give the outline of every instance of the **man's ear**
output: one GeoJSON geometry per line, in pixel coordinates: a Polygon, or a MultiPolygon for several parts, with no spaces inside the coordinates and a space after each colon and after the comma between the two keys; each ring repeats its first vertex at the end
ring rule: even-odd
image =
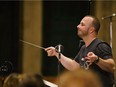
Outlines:
{"type": "Polygon", "coordinates": [[[95,28],[93,27],[90,28],[90,33],[91,33],[95,32],[95,28]]]}

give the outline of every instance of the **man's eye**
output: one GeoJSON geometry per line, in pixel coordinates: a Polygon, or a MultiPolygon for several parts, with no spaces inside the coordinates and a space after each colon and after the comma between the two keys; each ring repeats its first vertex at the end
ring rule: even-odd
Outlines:
{"type": "Polygon", "coordinates": [[[84,24],[81,24],[81,26],[84,26],[84,24]]]}

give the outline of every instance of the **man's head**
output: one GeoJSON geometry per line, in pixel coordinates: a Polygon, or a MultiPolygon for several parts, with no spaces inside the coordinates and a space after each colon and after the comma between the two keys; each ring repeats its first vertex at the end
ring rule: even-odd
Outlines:
{"type": "Polygon", "coordinates": [[[47,86],[46,86],[42,78],[39,74],[35,74],[27,73],[29,74],[25,73],[27,74],[22,74],[19,85],[18,87],[49,87],[47,86]]]}
{"type": "Polygon", "coordinates": [[[102,86],[99,76],[94,72],[90,70],[78,69],[77,70],[71,71],[67,71],[61,74],[59,80],[61,81],[59,83],[60,87],[102,87],[102,86]]]}
{"type": "Polygon", "coordinates": [[[6,77],[4,81],[3,87],[14,87],[18,86],[20,77],[20,74],[16,73],[12,73],[6,77]]]}
{"type": "Polygon", "coordinates": [[[94,33],[96,36],[100,28],[100,23],[98,19],[98,18],[91,16],[88,15],[84,17],[81,21],[79,25],[77,26],[78,30],[78,36],[83,37],[94,33]]]}
{"type": "Polygon", "coordinates": [[[92,25],[95,29],[95,30],[97,34],[100,28],[100,23],[99,19],[93,16],[86,16],[84,17],[89,17],[93,18],[92,25]]]}

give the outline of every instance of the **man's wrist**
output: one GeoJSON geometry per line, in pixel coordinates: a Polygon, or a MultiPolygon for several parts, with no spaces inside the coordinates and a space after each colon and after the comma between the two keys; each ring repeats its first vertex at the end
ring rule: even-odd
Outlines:
{"type": "Polygon", "coordinates": [[[55,57],[56,55],[57,59],[60,59],[62,54],[61,53],[57,53],[56,51],[55,57]]]}
{"type": "Polygon", "coordinates": [[[96,61],[95,59],[94,63],[98,63],[100,58],[97,56],[96,61]]]}

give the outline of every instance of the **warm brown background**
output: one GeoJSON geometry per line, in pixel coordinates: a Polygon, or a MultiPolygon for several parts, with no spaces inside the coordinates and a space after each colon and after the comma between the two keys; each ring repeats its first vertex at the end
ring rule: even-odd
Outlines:
{"type": "MultiPolygon", "coordinates": [[[[102,17],[113,14],[114,12],[116,15],[116,1],[112,0],[108,1],[110,0],[105,1],[107,0],[103,1],[98,1],[100,0],[96,1],[94,6],[92,7],[95,8],[91,10],[92,14],[93,14],[99,18],[101,23],[101,27],[98,37],[109,43],[110,43],[110,22],[109,18],[104,20],[101,19],[102,17]]],[[[116,60],[116,44],[115,46],[116,42],[116,38],[115,40],[116,36],[116,33],[115,35],[116,31],[116,16],[112,18],[112,24],[113,22],[112,27],[113,25],[112,34],[112,46],[114,58],[115,62],[116,60]]]]}

